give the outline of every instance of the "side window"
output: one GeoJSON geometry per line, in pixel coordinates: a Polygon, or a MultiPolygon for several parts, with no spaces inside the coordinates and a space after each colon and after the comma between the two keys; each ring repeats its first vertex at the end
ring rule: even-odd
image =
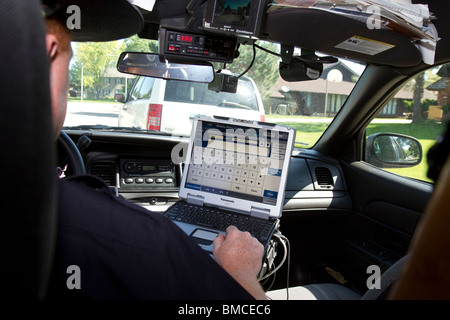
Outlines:
{"type": "Polygon", "coordinates": [[[366,129],[366,142],[365,161],[399,175],[423,181],[432,182],[427,176],[428,166],[426,156],[428,151],[435,143],[438,136],[444,132],[446,123],[450,118],[450,63],[429,69],[419,74],[404,85],[396,94],[379,112],[366,129]],[[418,157],[420,146],[422,150],[422,158],[418,157]],[[407,137],[416,138],[415,142],[407,137]]]}
{"type": "Polygon", "coordinates": [[[131,92],[130,91],[129,101],[133,101],[139,99],[139,93],[140,87],[141,87],[143,83],[145,78],[143,77],[138,77],[131,92]]]}
{"type": "Polygon", "coordinates": [[[134,100],[143,99],[149,98],[151,94],[155,79],[150,77],[139,77],[137,81],[130,94],[130,100],[134,100]]]}
{"type": "Polygon", "coordinates": [[[145,77],[142,85],[139,90],[139,99],[145,99],[150,98],[155,79],[154,78],[146,77],[145,77]]]}

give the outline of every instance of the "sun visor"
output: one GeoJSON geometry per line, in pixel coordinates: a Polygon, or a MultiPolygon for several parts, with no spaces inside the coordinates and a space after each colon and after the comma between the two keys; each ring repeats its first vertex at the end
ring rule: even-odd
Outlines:
{"type": "Polygon", "coordinates": [[[358,60],[372,63],[402,67],[416,66],[422,62],[422,55],[412,40],[402,34],[382,29],[369,29],[365,23],[326,11],[297,8],[295,10],[285,9],[276,10],[267,14],[263,25],[261,38],[320,52],[335,56],[358,60]]]}
{"type": "Polygon", "coordinates": [[[42,0],[43,5],[42,10],[47,17],[54,16],[66,21],[66,25],[71,33],[72,41],[78,42],[97,41],[111,41],[126,38],[138,33],[143,28],[144,24],[143,16],[138,9],[126,0],[42,0]]]}

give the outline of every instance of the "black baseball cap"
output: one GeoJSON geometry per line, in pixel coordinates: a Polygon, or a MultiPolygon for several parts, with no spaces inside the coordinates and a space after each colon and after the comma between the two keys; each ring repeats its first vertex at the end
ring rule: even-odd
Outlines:
{"type": "Polygon", "coordinates": [[[65,21],[73,22],[75,18],[79,20],[78,28],[66,24],[72,35],[72,41],[83,42],[111,41],[126,38],[140,32],[144,25],[143,17],[139,9],[132,4],[127,0],[42,0],[42,12],[44,17],[49,17],[54,16],[65,21]]]}

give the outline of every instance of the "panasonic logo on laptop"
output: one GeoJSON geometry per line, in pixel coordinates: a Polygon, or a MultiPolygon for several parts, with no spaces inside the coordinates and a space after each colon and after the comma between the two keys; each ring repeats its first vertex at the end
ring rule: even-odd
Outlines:
{"type": "Polygon", "coordinates": [[[232,200],[221,198],[220,200],[227,202],[234,203],[234,201],[232,200]]]}

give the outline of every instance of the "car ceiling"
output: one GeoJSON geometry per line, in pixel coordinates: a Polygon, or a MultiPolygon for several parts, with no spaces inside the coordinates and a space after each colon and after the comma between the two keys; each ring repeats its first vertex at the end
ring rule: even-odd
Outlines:
{"type": "MultiPolygon", "coordinates": [[[[318,10],[299,9],[293,10],[278,10],[264,16],[261,29],[261,39],[321,52],[340,57],[353,59],[375,64],[388,65],[398,67],[416,67],[422,64],[421,56],[412,41],[400,34],[383,30],[369,30],[364,23],[345,18],[341,16],[318,10]],[[355,35],[359,35],[363,37],[395,45],[393,49],[371,56],[358,53],[352,53],[335,48],[335,45],[355,35]],[[305,32],[292,32],[293,27],[297,30],[305,30],[305,32]]],[[[154,39],[158,38],[159,25],[172,29],[195,33],[202,33],[201,23],[207,0],[157,0],[152,12],[141,9],[145,22],[145,26],[139,36],[143,38],[154,39]]],[[[436,64],[443,63],[450,60],[450,20],[447,16],[449,6],[448,1],[436,0],[412,0],[413,3],[428,4],[429,10],[437,19],[433,21],[440,38],[437,44],[435,59],[436,64]]]]}

